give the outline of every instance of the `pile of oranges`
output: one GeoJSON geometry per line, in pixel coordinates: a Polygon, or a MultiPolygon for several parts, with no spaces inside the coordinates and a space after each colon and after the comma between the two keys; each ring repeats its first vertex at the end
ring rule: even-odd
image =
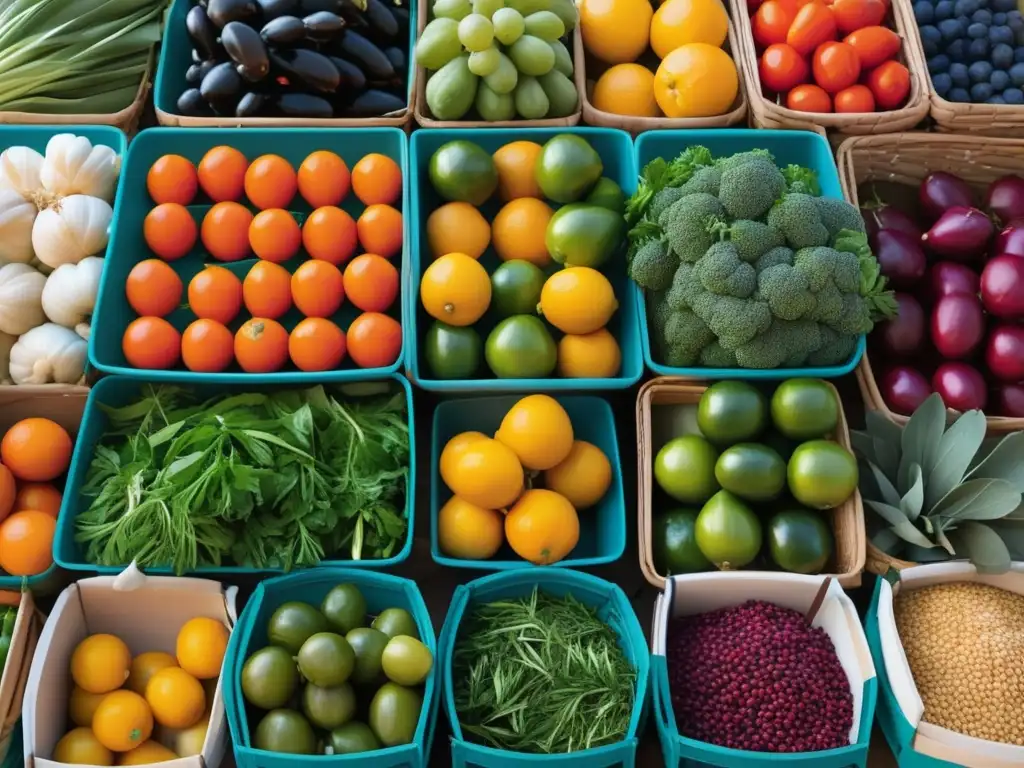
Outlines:
{"type": "Polygon", "coordinates": [[[46,418],[27,418],[13,425],[0,439],[0,568],[11,576],[31,576],[41,574],[52,565],[52,547],[57,518],[61,507],[62,493],[54,483],[66,473],[73,449],[72,439],[60,425],[46,418]]]}
{"type": "Polygon", "coordinates": [[[228,629],[219,621],[203,616],[187,621],[177,635],[175,653],[148,650],[133,658],[126,642],[112,634],[92,634],[75,646],[70,662],[70,673],[74,686],[68,702],[68,714],[73,726],[54,747],[53,760],[62,763],[106,766],[117,765],[142,765],[199,754],[208,726],[214,696],[229,637],[228,629]]]}
{"type": "Polygon", "coordinates": [[[306,157],[297,170],[283,157],[268,153],[251,162],[234,147],[221,146],[210,149],[196,166],[180,155],[164,155],[149,168],[146,187],[155,204],[143,222],[145,244],[158,257],[139,262],[125,281],[127,300],[139,317],[128,326],[121,342],[126,361],[135,368],[170,369],[181,363],[192,372],[222,372],[235,363],[247,373],[273,373],[290,362],[302,372],[336,370],[346,358],[362,369],[393,365],[401,350],[401,325],[387,314],[399,294],[399,269],[390,261],[402,252],[403,218],[398,206],[402,192],[402,172],[394,160],[376,153],[364,156],[351,168],[334,152],[318,150],[306,157]],[[232,263],[256,257],[255,264],[206,265],[185,285],[173,263],[192,253],[198,240],[213,261],[232,263]],[[183,297],[194,319],[181,334],[166,318],[182,309],[183,297]],[[213,202],[197,225],[189,206],[201,194],[213,202]],[[356,220],[340,207],[351,191],[365,207],[356,220]],[[343,331],[336,316],[346,302],[360,312],[343,331]],[[314,210],[306,216],[287,210],[298,194],[314,210]]]}

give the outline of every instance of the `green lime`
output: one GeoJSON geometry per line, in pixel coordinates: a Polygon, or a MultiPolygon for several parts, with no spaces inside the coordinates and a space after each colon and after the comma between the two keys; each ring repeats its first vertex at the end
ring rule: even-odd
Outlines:
{"type": "Polygon", "coordinates": [[[598,268],[607,262],[619,251],[626,234],[624,217],[601,206],[588,203],[576,203],[563,206],[549,220],[545,236],[545,244],[553,260],[565,266],[582,266],[598,268]]]}
{"type": "Polygon", "coordinates": [[[331,589],[324,599],[321,605],[321,611],[334,631],[343,634],[356,627],[367,626],[367,605],[364,597],[355,584],[340,584],[331,589]]]}
{"type": "Polygon", "coordinates": [[[583,137],[575,134],[559,134],[545,143],[537,159],[536,172],[538,185],[546,197],[558,203],[569,203],[578,201],[588,194],[600,178],[603,171],[603,164],[599,155],[583,137]]]}
{"type": "Polygon", "coordinates": [[[272,645],[261,649],[252,654],[244,664],[241,674],[241,687],[246,701],[261,709],[270,710],[285,706],[294,694],[299,684],[299,675],[295,661],[290,652],[282,647],[272,645]]]}
{"type": "Polygon", "coordinates": [[[761,524],[754,512],[740,499],[727,491],[723,490],[715,494],[704,506],[698,516],[695,525],[695,532],[697,543],[702,553],[721,570],[735,570],[748,564],[756,558],[761,548],[762,538],[761,524]]]}
{"type": "Polygon", "coordinates": [[[724,447],[737,443],[754,439],[764,430],[766,419],[766,404],[763,395],[755,388],[749,384],[737,381],[720,381],[707,388],[699,402],[697,412],[697,424],[703,435],[714,444],[724,447]]]}
{"type": "Polygon", "coordinates": [[[309,722],[300,713],[287,709],[276,709],[267,713],[257,725],[253,740],[253,746],[257,749],[281,753],[298,754],[316,754],[317,742],[315,734],[309,722]]]}
{"type": "Polygon", "coordinates": [[[830,509],[838,506],[847,500],[857,487],[858,479],[858,469],[856,460],[850,452],[838,444],[827,440],[812,440],[798,446],[789,461],[787,474],[789,487],[795,499],[803,505],[815,509],[830,509]]]}
{"type": "Polygon", "coordinates": [[[433,375],[439,379],[461,379],[473,377],[480,365],[483,345],[479,335],[474,328],[451,326],[436,320],[428,330],[424,339],[424,357],[433,375]]]}
{"type": "Polygon", "coordinates": [[[419,720],[422,704],[422,697],[419,692],[396,684],[391,681],[381,686],[371,701],[369,712],[369,724],[375,735],[384,746],[389,747],[412,743],[419,720]]]}
{"type": "Polygon", "coordinates": [[[697,546],[695,535],[695,523],[698,513],[696,509],[677,509],[658,516],[652,522],[653,555],[655,567],[658,573],[666,576],[709,569],[711,564],[697,546]]]}
{"type": "Polygon", "coordinates": [[[347,683],[327,688],[308,683],[303,690],[302,701],[302,709],[305,715],[314,726],[328,730],[342,726],[354,716],[356,709],[356,697],[352,687],[347,683]]]}
{"type": "Polygon", "coordinates": [[[602,177],[587,196],[585,202],[600,206],[612,211],[621,217],[624,213],[626,197],[617,183],[608,177],[602,177]]]}
{"type": "Polygon", "coordinates": [[[346,638],[355,653],[355,666],[351,677],[352,681],[359,684],[372,682],[378,679],[382,672],[381,658],[385,648],[388,644],[389,638],[386,634],[374,628],[362,627],[354,629],[347,633],[346,638]]]}
{"type": "Polygon", "coordinates": [[[466,140],[455,140],[442,145],[431,157],[429,165],[429,177],[436,192],[446,201],[463,201],[479,207],[493,194],[498,184],[498,174],[491,155],[475,144],[466,140]]]}
{"type": "Polygon", "coordinates": [[[685,435],[669,441],[657,453],[654,466],[654,473],[657,484],[672,498],[685,503],[701,504],[707,501],[719,488],[719,484],[715,477],[715,464],[718,458],[718,452],[709,442],[699,435],[685,435]]]}
{"type": "Polygon", "coordinates": [[[316,685],[327,688],[341,685],[349,679],[355,664],[355,653],[344,637],[334,633],[324,632],[315,634],[306,641],[298,653],[297,659],[299,671],[306,680],[316,685]]]}
{"type": "Polygon", "coordinates": [[[310,604],[295,601],[284,603],[275,610],[268,623],[267,633],[270,644],[288,649],[293,655],[312,634],[328,630],[328,623],[323,614],[310,604]]]}
{"type": "Polygon", "coordinates": [[[796,440],[807,440],[826,436],[836,428],[839,416],[839,405],[833,389],[824,381],[815,379],[790,379],[779,385],[772,396],[770,405],[772,419],[777,429],[786,437],[796,440]]]}
{"type": "Polygon", "coordinates": [[[407,610],[400,608],[388,608],[381,612],[372,623],[372,628],[379,630],[390,638],[403,635],[419,639],[420,635],[414,618],[407,610]]]}
{"type": "Polygon", "coordinates": [[[742,498],[753,501],[769,501],[779,496],[786,487],[787,466],[784,460],[772,449],[765,445],[754,443],[740,443],[730,447],[721,453],[715,465],[715,476],[722,488],[742,498]]]}
{"type": "Polygon", "coordinates": [[[428,647],[418,639],[400,634],[390,640],[384,650],[382,657],[382,668],[388,679],[403,686],[414,686],[422,684],[429,674],[433,666],[433,656],[428,647]]]}
{"type": "Polygon", "coordinates": [[[502,318],[514,315],[535,313],[546,277],[543,271],[533,263],[523,260],[511,260],[501,264],[491,275],[492,297],[490,307],[502,318]]]}
{"type": "Polygon", "coordinates": [[[832,533],[820,514],[812,511],[800,509],[790,509],[777,514],[768,522],[768,542],[772,560],[781,568],[787,571],[804,574],[816,574],[821,572],[831,555],[833,547],[832,533]]]}
{"type": "Polygon", "coordinates": [[[331,731],[327,739],[327,745],[331,750],[331,754],[351,754],[380,749],[381,745],[370,727],[364,723],[357,721],[351,721],[340,727],[331,731]]]}
{"type": "Polygon", "coordinates": [[[529,315],[516,315],[500,321],[489,335],[485,344],[485,358],[489,367],[497,378],[545,378],[551,375],[557,363],[557,349],[549,331],[539,318],[529,315]]]}

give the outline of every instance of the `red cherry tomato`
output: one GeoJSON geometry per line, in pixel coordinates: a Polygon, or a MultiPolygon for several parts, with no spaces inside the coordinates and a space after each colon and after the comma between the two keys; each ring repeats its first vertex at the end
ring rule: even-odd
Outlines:
{"type": "Polygon", "coordinates": [[[800,8],[788,30],[785,41],[803,55],[808,55],[823,43],[834,40],[836,36],[836,22],[830,8],[818,2],[812,2],[800,8]]]}
{"type": "Polygon", "coordinates": [[[886,61],[868,73],[867,84],[873,94],[878,107],[883,110],[897,109],[905,103],[910,90],[910,75],[908,69],[901,63],[894,61],[886,61]]]}
{"type": "Polygon", "coordinates": [[[861,71],[859,60],[856,51],[848,43],[828,42],[819,46],[814,55],[812,66],[815,82],[829,93],[836,93],[856,83],[861,71]]]}
{"type": "Polygon", "coordinates": [[[784,43],[789,29],[797,13],[795,5],[791,0],[767,0],[758,9],[752,20],[752,30],[754,39],[762,48],[778,43],[784,43]]]}
{"type": "Polygon", "coordinates": [[[764,87],[771,91],[778,93],[783,93],[804,82],[808,79],[810,73],[807,61],[789,45],[781,43],[769,46],[762,55],[759,66],[760,79],[764,87]]]}
{"type": "Polygon", "coordinates": [[[831,100],[827,92],[819,86],[810,84],[803,84],[795,87],[788,94],[786,100],[786,106],[790,109],[802,112],[825,113],[832,112],[831,100]]]}
{"type": "Polygon", "coordinates": [[[870,89],[866,85],[857,84],[842,90],[835,94],[834,101],[834,108],[836,113],[867,113],[875,111],[875,99],[870,89]]]}
{"type": "Polygon", "coordinates": [[[869,69],[877,66],[887,60],[895,58],[899,52],[901,43],[900,38],[894,31],[882,26],[872,26],[860,29],[848,35],[843,41],[854,47],[858,55],[862,68],[869,69]]]}
{"type": "Polygon", "coordinates": [[[831,8],[839,31],[843,34],[848,34],[862,28],[880,25],[884,19],[888,8],[886,3],[882,0],[834,0],[831,8]]]}

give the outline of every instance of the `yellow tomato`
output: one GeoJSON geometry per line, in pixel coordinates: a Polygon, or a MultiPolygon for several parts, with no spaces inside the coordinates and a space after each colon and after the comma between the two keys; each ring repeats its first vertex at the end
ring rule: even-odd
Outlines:
{"type": "Polygon", "coordinates": [[[131,661],[130,674],[125,687],[141,695],[145,695],[146,687],[151,677],[158,671],[165,668],[179,666],[176,658],[169,653],[153,651],[140,654],[131,661]]]}
{"type": "Polygon", "coordinates": [[[61,763],[100,766],[110,766],[114,764],[114,756],[110,750],[101,743],[91,729],[87,727],[79,727],[70,731],[61,738],[55,746],[52,758],[56,762],[61,763]]]}
{"type": "Polygon", "coordinates": [[[544,484],[546,488],[562,495],[578,510],[587,509],[600,501],[610,487],[612,479],[612,469],[609,459],[598,447],[589,442],[576,440],[568,456],[560,463],[544,473],[544,484]]]}
{"type": "Polygon", "coordinates": [[[536,565],[548,565],[559,561],[568,556],[579,541],[579,519],[576,511],[568,500],[559,494],[545,489],[534,489],[525,492],[505,517],[505,535],[512,549],[521,557],[536,565]]]}
{"type": "Polygon", "coordinates": [[[448,484],[457,458],[461,455],[468,446],[480,439],[490,439],[481,432],[469,431],[458,434],[449,440],[442,451],[439,461],[439,471],[443,480],[448,484]]]}
{"type": "Polygon", "coordinates": [[[653,9],[649,0],[582,0],[579,4],[579,22],[584,46],[588,52],[600,60],[610,64],[633,62],[643,54],[648,45],[653,9]]]}
{"type": "Polygon", "coordinates": [[[471,503],[486,509],[502,509],[514,502],[522,492],[524,485],[524,472],[519,460],[511,449],[497,440],[486,438],[474,442],[463,450],[452,462],[450,476],[445,480],[453,493],[471,503]]]}
{"type": "Polygon", "coordinates": [[[481,508],[454,495],[441,509],[438,516],[438,542],[442,553],[450,557],[462,559],[479,560],[490,558],[499,550],[504,540],[504,522],[502,514],[496,510],[481,508]]]}
{"type": "Polygon", "coordinates": [[[725,41],[728,33],[728,15],[721,0],[666,0],[655,13],[651,22],[650,43],[657,56],[662,59],[678,47],[691,43],[703,43],[720,48],[725,41]]]}
{"type": "Polygon", "coordinates": [[[478,209],[466,202],[449,202],[434,210],[427,219],[427,237],[432,257],[437,258],[447,253],[458,252],[464,253],[478,260],[487,249],[491,238],[491,228],[478,209]]]}
{"type": "Polygon", "coordinates": [[[564,333],[575,334],[586,334],[596,331],[605,326],[618,307],[614,291],[609,281],[601,272],[589,267],[570,267],[557,271],[546,280],[541,292],[539,309],[545,319],[564,333]]]}
{"type": "Polygon", "coordinates": [[[499,178],[498,190],[500,199],[504,202],[527,197],[542,199],[544,197],[536,178],[536,163],[542,149],[541,145],[530,141],[516,141],[503,146],[494,153],[493,159],[499,178]]]}
{"type": "Polygon", "coordinates": [[[72,654],[71,663],[71,673],[75,684],[87,692],[96,694],[109,692],[121,687],[128,677],[131,663],[131,655],[126,643],[111,634],[96,634],[88,637],[77,645],[72,654]]]}
{"type": "Polygon", "coordinates": [[[420,288],[420,297],[425,310],[433,318],[454,326],[469,326],[481,318],[488,308],[491,298],[491,285],[488,273],[475,259],[463,253],[449,253],[437,259],[427,267],[422,276],[420,288]]]}
{"type": "Polygon", "coordinates": [[[203,716],[206,706],[205,693],[200,682],[186,671],[178,667],[170,667],[157,671],[152,677],[147,685],[145,697],[153,713],[153,717],[159,724],[173,728],[187,728],[197,723],[203,716]]]}
{"type": "Polygon", "coordinates": [[[181,668],[199,680],[203,680],[217,678],[220,674],[229,638],[229,632],[222,622],[206,617],[197,617],[188,621],[179,632],[176,642],[176,657],[181,668]]]}
{"type": "Polygon", "coordinates": [[[552,397],[541,393],[522,398],[506,413],[496,434],[495,438],[513,451],[525,468],[533,470],[546,470],[558,464],[568,456],[573,444],[573,426],[564,408],[552,397]]]}
{"type": "Polygon", "coordinates": [[[498,213],[494,220],[492,228],[494,247],[500,259],[507,261],[516,259],[530,262],[539,267],[545,267],[552,262],[545,240],[548,224],[554,213],[545,202],[531,197],[525,197],[508,202],[498,213]]]}
{"type": "Polygon", "coordinates": [[[149,706],[143,697],[131,691],[117,690],[108,694],[96,709],[93,719],[92,729],[100,743],[109,750],[116,752],[127,752],[145,741],[151,736],[154,724],[152,713],[149,706]]]}
{"type": "Polygon", "coordinates": [[[605,378],[617,376],[621,365],[621,349],[613,336],[605,327],[588,334],[567,334],[558,342],[558,374],[565,378],[605,378]]]}
{"type": "Polygon", "coordinates": [[[178,755],[157,741],[149,740],[120,755],[117,764],[123,766],[152,764],[177,759],[178,755]]]}
{"type": "Polygon", "coordinates": [[[654,95],[654,73],[643,65],[632,63],[623,63],[611,67],[602,74],[595,85],[591,98],[592,105],[598,110],[613,114],[643,117],[660,117],[662,114],[654,95]]]}
{"type": "Polygon", "coordinates": [[[701,43],[691,43],[675,49],[663,59],[655,75],[655,94],[659,107],[669,118],[688,118],[718,116],[724,114],[732,107],[738,92],[738,76],[735,64],[728,54],[717,47],[701,43]]]}
{"type": "Polygon", "coordinates": [[[77,726],[91,726],[95,711],[107,693],[97,694],[90,693],[75,685],[69,698],[69,717],[77,726]]]}

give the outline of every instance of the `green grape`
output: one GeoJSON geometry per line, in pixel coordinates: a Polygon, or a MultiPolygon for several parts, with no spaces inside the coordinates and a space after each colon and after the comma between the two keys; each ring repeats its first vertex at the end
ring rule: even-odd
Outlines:
{"type": "Polygon", "coordinates": [[[474,13],[467,16],[458,23],[458,37],[465,49],[471,53],[483,51],[492,45],[494,37],[492,23],[487,17],[474,13]]]}
{"type": "Polygon", "coordinates": [[[458,33],[458,23],[448,18],[437,18],[428,23],[424,29],[415,47],[415,57],[418,64],[430,70],[438,70],[462,52],[462,48],[458,33]]]}
{"type": "Polygon", "coordinates": [[[491,18],[496,11],[504,7],[504,0],[472,0],[472,4],[473,12],[491,18]]]}
{"type": "Polygon", "coordinates": [[[565,34],[565,26],[560,17],[550,11],[541,11],[526,16],[524,20],[526,34],[532,35],[549,42],[557,40],[565,34]]]}
{"type": "Polygon", "coordinates": [[[498,68],[491,74],[485,77],[484,81],[491,90],[500,95],[510,93],[514,90],[518,81],[518,73],[516,67],[508,57],[500,53],[500,62],[498,68]]]}
{"type": "Polygon", "coordinates": [[[514,9],[505,7],[500,9],[493,14],[492,21],[495,36],[502,45],[511,45],[523,34],[525,27],[524,17],[514,9]]]}
{"type": "Polygon", "coordinates": [[[481,77],[485,77],[496,71],[500,65],[501,59],[501,54],[498,49],[492,46],[482,51],[472,53],[469,58],[468,67],[472,73],[481,77]]]}
{"type": "Polygon", "coordinates": [[[433,6],[433,14],[435,18],[447,18],[459,21],[472,12],[472,5],[471,0],[436,0],[433,6]]]}
{"type": "Polygon", "coordinates": [[[518,71],[523,74],[534,77],[546,74],[554,67],[555,59],[554,51],[548,43],[536,37],[529,35],[523,35],[508,49],[508,54],[518,71]]]}
{"type": "Polygon", "coordinates": [[[553,41],[549,43],[555,55],[554,69],[560,72],[568,78],[572,78],[574,70],[572,58],[564,44],[560,41],[553,41]]]}

